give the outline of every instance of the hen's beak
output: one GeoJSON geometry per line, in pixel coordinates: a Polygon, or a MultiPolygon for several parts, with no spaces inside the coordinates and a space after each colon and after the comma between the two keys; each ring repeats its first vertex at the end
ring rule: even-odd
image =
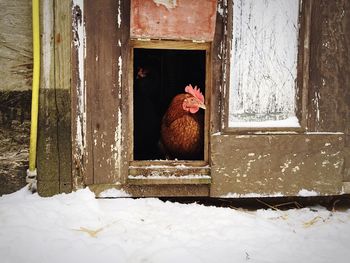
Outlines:
{"type": "Polygon", "coordinates": [[[204,103],[200,103],[199,106],[199,108],[206,109],[206,107],[204,103]]]}

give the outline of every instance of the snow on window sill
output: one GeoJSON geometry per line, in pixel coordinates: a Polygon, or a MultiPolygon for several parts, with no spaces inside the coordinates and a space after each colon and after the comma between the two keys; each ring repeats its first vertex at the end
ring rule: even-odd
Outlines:
{"type": "Polygon", "coordinates": [[[290,117],[284,120],[280,120],[260,121],[262,122],[255,121],[251,122],[239,121],[229,121],[229,127],[232,128],[300,128],[299,120],[295,117],[290,117]]]}

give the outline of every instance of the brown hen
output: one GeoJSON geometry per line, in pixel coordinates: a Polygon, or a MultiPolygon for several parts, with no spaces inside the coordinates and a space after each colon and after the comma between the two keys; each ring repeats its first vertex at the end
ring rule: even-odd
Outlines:
{"type": "Polygon", "coordinates": [[[171,159],[192,160],[196,160],[203,159],[203,149],[204,139],[203,134],[204,116],[203,112],[199,111],[200,108],[205,109],[204,97],[200,90],[189,85],[185,89],[186,93],[180,94],[174,97],[164,116],[163,117],[161,127],[161,141],[166,157],[171,159]]]}

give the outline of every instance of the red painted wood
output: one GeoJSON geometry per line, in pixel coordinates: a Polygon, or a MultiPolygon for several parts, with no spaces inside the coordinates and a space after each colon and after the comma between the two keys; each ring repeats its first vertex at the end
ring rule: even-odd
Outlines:
{"type": "Polygon", "coordinates": [[[217,5],[217,0],[135,0],[131,0],[131,23],[130,32],[132,38],[168,39],[187,40],[199,40],[212,41],[214,36],[217,5]]]}

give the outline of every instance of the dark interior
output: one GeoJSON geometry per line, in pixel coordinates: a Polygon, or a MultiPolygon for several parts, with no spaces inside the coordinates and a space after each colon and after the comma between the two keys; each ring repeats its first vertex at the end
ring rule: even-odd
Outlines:
{"type": "Polygon", "coordinates": [[[134,106],[134,160],[155,160],[166,159],[159,146],[161,120],[170,102],[175,95],[182,93],[187,85],[198,86],[204,94],[205,90],[205,51],[201,50],[177,50],[155,49],[134,49],[134,106]]]}

